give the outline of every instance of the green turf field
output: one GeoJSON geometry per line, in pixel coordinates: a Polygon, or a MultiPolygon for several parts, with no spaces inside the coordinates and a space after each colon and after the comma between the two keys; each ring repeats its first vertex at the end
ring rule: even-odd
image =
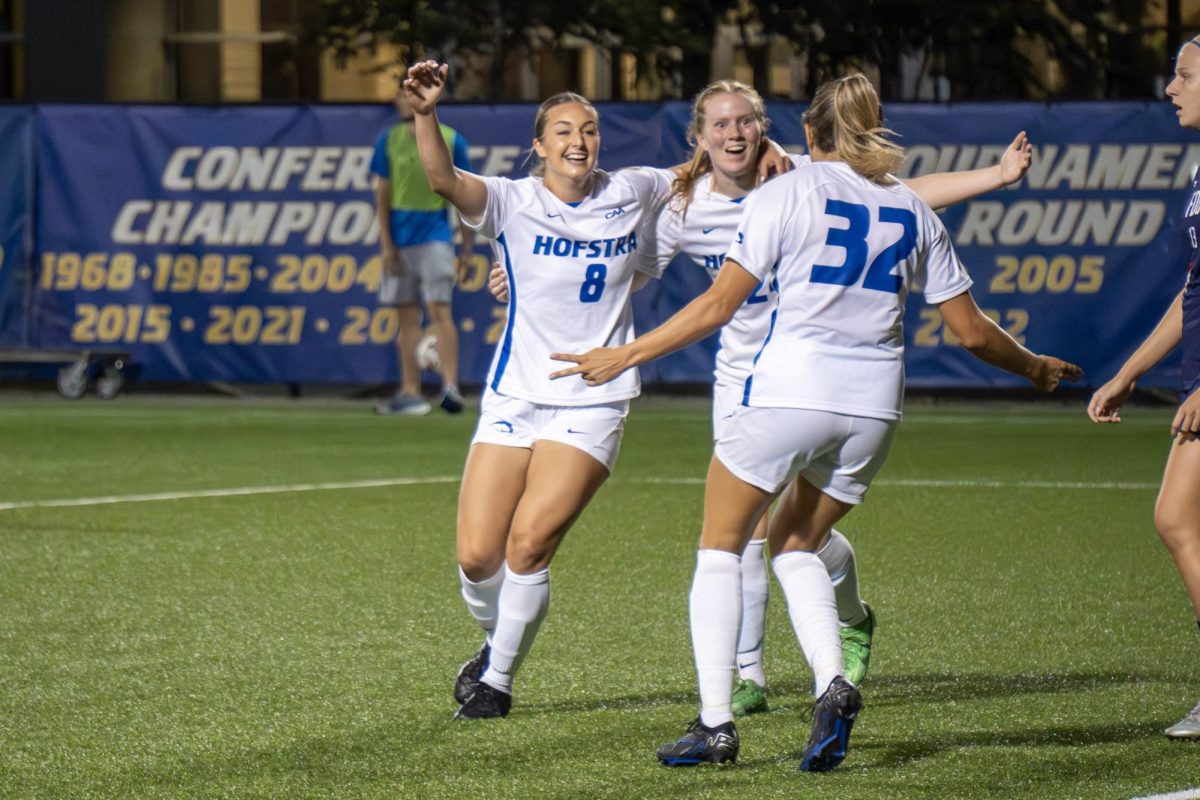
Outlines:
{"type": "Polygon", "coordinates": [[[47,395],[0,398],[0,798],[640,798],[1126,798],[1200,788],[1200,744],[1174,743],[1159,735],[1200,697],[1200,643],[1180,580],[1152,527],[1152,507],[1168,441],[1169,411],[1131,409],[1120,427],[1093,427],[1079,407],[996,405],[910,408],[887,466],[866,503],[840,525],[857,547],[864,594],[879,616],[875,655],[847,762],[830,775],[798,773],[809,679],[776,591],[770,608],[766,663],[773,711],[741,722],[742,752],[736,769],[664,769],[652,758],[656,746],[678,735],[697,711],[685,612],[710,444],[706,401],[644,400],[635,404],[617,471],[572,532],[554,563],[552,609],[518,681],[514,709],[505,721],[453,722],[452,678],[480,639],[459,597],[452,545],[457,482],[474,418],[377,419],[365,403],[127,397],[71,403],[47,395]]]}

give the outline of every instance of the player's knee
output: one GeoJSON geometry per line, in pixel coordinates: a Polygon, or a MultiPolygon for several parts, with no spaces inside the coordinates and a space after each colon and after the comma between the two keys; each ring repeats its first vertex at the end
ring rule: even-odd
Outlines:
{"type": "Polygon", "coordinates": [[[514,528],[510,537],[506,554],[509,567],[519,573],[529,573],[545,568],[549,563],[553,554],[555,541],[548,531],[538,529],[537,525],[529,528],[514,528]]]}
{"type": "Polygon", "coordinates": [[[464,541],[461,537],[457,547],[457,559],[462,570],[470,580],[475,581],[483,580],[495,574],[504,563],[505,553],[501,550],[468,540],[464,541]]]}
{"type": "Polygon", "coordinates": [[[436,303],[432,302],[428,304],[428,312],[430,317],[433,322],[441,324],[453,324],[453,319],[451,307],[449,303],[436,303]]]}
{"type": "Polygon", "coordinates": [[[1154,519],[1156,528],[1162,540],[1169,550],[1173,552],[1190,547],[1200,547],[1200,521],[1191,518],[1179,510],[1167,505],[1160,504],[1155,508],[1154,519]]]}

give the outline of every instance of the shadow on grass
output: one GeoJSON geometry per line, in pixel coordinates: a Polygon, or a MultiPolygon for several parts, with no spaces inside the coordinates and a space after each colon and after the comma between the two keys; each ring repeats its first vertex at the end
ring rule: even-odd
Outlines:
{"type": "MultiPolygon", "coordinates": [[[[1159,673],[1081,672],[1013,675],[1009,674],[924,674],[871,676],[862,688],[869,707],[878,708],[926,702],[965,701],[1015,697],[1042,694],[1079,693],[1108,688],[1140,684],[1171,683],[1178,679],[1159,673]]],[[[520,712],[539,714],[643,709],[680,704],[690,705],[698,702],[695,690],[673,692],[666,691],[529,703],[518,693],[515,698],[520,712]]],[[[812,703],[811,684],[793,678],[771,682],[772,707],[784,711],[799,711],[812,703]]]]}
{"type": "MultiPolygon", "coordinates": [[[[861,752],[871,754],[873,767],[892,769],[906,767],[918,761],[937,756],[943,752],[968,748],[1024,748],[1073,747],[1128,743],[1135,740],[1159,737],[1162,729],[1161,720],[1141,720],[1124,723],[1083,726],[1061,725],[1002,731],[972,731],[945,733],[924,737],[917,732],[900,740],[875,740],[863,742],[857,749],[861,752]]],[[[793,756],[798,759],[803,751],[797,751],[793,756]]]]}
{"type": "MultiPolygon", "coordinates": [[[[350,727],[313,737],[300,736],[280,741],[277,746],[213,748],[165,763],[124,770],[124,779],[138,785],[183,790],[226,788],[252,794],[266,783],[284,794],[294,791],[297,796],[348,785],[384,793],[406,783],[430,787],[444,774],[451,794],[463,788],[455,767],[467,762],[483,765],[476,779],[523,778],[538,771],[548,750],[553,753],[557,737],[574,737],[585,721],[571,716],[603,711],[641,711],[653,708],[695,704],[695,693],[691,691],[644,692],[602,697],[583,693],[576,699],[530,702],[518,696],[511,721],[451,722],[449,704],[433,713],[425,708],[414,717],[382,721],[362,728],[350,727]],[[510,725],[522,716],[534,726],[510,725]]],[[[1047,703],[1020,705],[1020,712],[1007,722],[976,722],[963,711],[946,711],[946,699],[962,702],[1096,691],[1168,680],[1157,674],[1078,673],[1036,675],[950,674],[881,675],[870,680],[864,690],[868,709],[906,706],[915,722],[898,736],[857,733],[851,744],[860,769],[895,771],[963,749],[1004,749],[1036,751],[1159,739],[1162,720],[1141,718],[1122,723],[1104,722],[1093,725],[1048,724],[1057,707],[1047,703]],[[958,714],[958,730],[923,731],[919,722],[923,708],[931,714],[958,714]]],[[[773,685],[779,697],[779,716],[790,716],[807,706],[807,686],[795,681],[773,685]]],[[[799,737],[758,764],[791,764],[801,756],[803,733],[799,737]]],[[[1083,778],[1112,753],[1071,754],[1074,773],[1083,778]]],[[[615,752],[623,757],[630,744],[619,737],[615,752]]]]}

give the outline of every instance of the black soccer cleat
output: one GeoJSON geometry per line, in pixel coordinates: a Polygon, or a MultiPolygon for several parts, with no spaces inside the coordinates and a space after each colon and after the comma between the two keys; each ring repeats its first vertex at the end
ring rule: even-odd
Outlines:
{"type": "Polygon", "coordinates": [[[674,742],[664,745],[657,750],[657,758],[665,766],[690,766],[706,763],[721,765],[732,765],[736,763],[739,747],[739,737],[733,722],[727,722],[714,728],[708,728],[697,718],[679,739],[674,742]]]}
{"type": "Polygon", "coordinates": [[[800,770],[818,772],[830,771],[839,765],[846,756],[849,736],[855,720],[862,707],[862,700],[859,690],[839,675],[833,680],[814,706],[812,726],[808,742],[800,763],[800,770]]]}
{"type": "Polygon", "coordinates": [[[466,702],[477,687],[490,659],[490,646],[485,642],[478,652],[461,666],[457,676],[454,691],[455,700],[461,705],[466,702]]]}
{"type": "Polygon", "coordinates": [[[511,708],[512,700],[512,695],[497,689],[483,682],[479,682],[471,694],[454,714],[454,719],[476,719],[499,718],[507,716],[511,708]]]}

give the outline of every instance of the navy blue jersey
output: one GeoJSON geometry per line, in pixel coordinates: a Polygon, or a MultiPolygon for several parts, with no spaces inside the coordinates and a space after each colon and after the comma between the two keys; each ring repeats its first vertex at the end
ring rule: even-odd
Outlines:
{"type": "Polygon", "coordinates": [[[1182,334],[1183,356],[1181,375],[1183,392],[1185,396],[1200,387],[1200,171],[1193,179],[1184,215],[1182,228],[1185,250],[1188,254],[1188,270],[1183,301],[1183,329],[1182,334]]]}

